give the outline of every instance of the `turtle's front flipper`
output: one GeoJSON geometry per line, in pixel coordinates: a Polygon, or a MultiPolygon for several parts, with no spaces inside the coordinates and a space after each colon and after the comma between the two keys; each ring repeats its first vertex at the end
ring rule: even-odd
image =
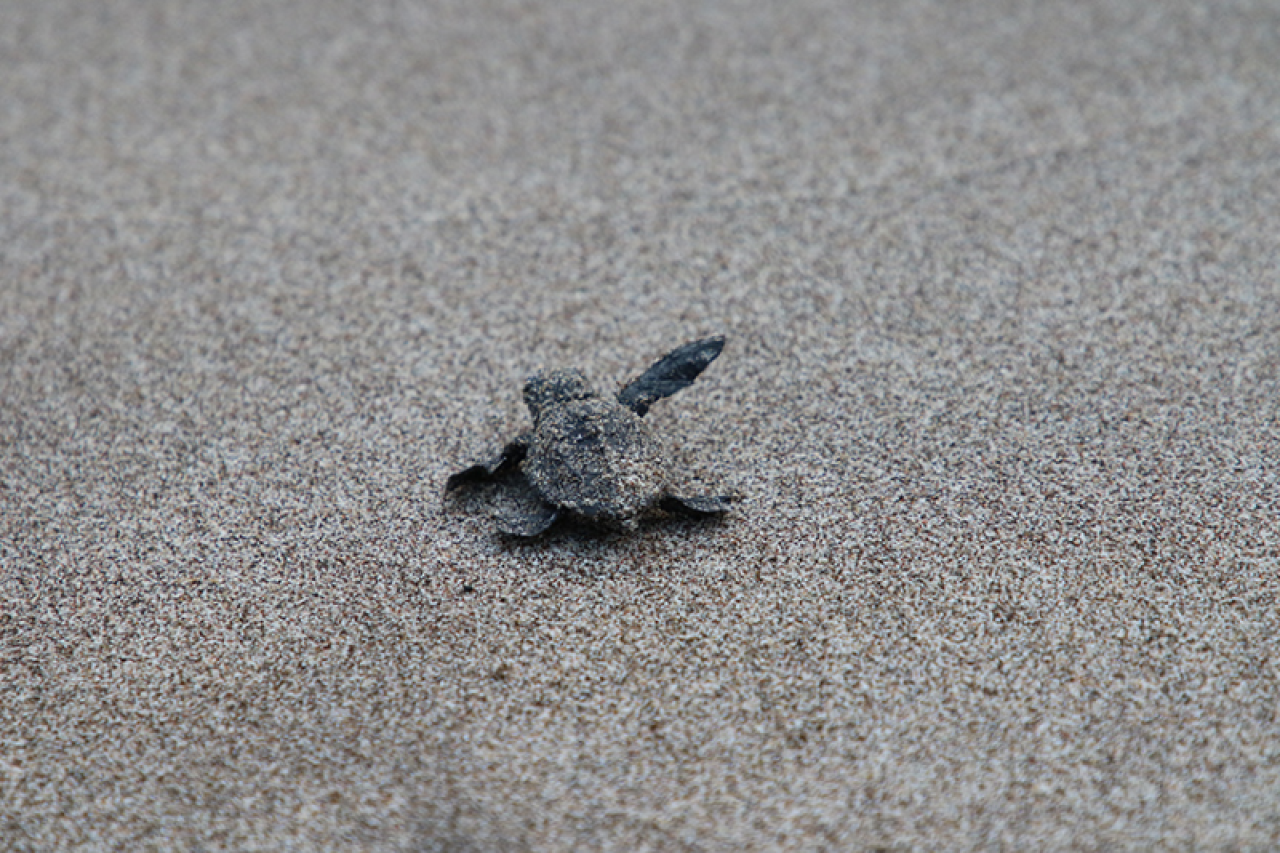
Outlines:
{"type": "Polygon", "coordinates": [[[699,374],[720,354],[725,342],[724,336],[713,336],[681,346],[664,357],[620,391],[617,397],[619,403],[643,417],[651,404],[661,399],[672,395],[692,384],[699,374]]]}
{"type": "Polygon", "coordinates": [[[536,506],[523,506],[518,513],[509,510],[498,515],[495,520],[500,531],[506,535],[523,538],[533,538],[547,530],[559,517],[559,510],[550,504],[540,503],[536,506]]]}
{"type": "Polygon", "coordinates": [[[488,481],[512,469],[524,459],[528,449],[529,433],[522,433],[506,445],[501,452],[489,460],[475,464],[450,476],[447,481],[445,491],[449,492],[464,484],[488,481]]]}
{"type": "Polygon", "coordinates": [[[666,495],[659,504],[663,510],[670,513],[696,517],[704,517],[726,514],[731,508],[732,496],[686,496],[666,495]]]}

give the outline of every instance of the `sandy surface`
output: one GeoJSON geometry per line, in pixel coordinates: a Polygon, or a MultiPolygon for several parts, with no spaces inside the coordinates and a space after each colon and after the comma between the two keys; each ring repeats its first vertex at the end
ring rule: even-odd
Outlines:
{"type": "Polygon", "coordinates": [[[5,850],[1274,850],[1280,839],[1280,15],[1272,2],[918,2],[69,2],[11,0],[0,33],[0,844],[5,850]],[[526,425],[519,384],[538,365],[577,365],[611,388],[683,340],[725,333],[726,351],[693,389],[653,409],[688,488],[738,492],[741,507],[720,526],[656,520],[628,537],[565,528],[531,545],[500,541],[482,514],[440,501],[443,479],[526,425]]]}

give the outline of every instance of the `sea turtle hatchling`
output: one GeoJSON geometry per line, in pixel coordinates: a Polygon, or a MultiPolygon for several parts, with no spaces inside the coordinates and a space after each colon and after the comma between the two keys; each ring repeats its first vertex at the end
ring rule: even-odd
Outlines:
{"type": "Polygon", "coordinates": [[[540,371],[526,381],[522,394],[533,418],[533,428],[515,437],[494,457],[453,474],[446,483],[446,494],[467,484],[497,483],[507,508],[496,516],[500,531],[518,537],[536,537],[562,516],[571,515],[608,526],[634,529],[641,514],[655,507],[668,512],[699,517],[721,515],[730,509],[730,496],[679,496],[670,491],[670,471],[663,443],[643,419],[652,404],[689,386],[720,353],[726,340],[720,335],[688,343],[665,356],[611,398],[598,393],[580,370],[540,371]]]}

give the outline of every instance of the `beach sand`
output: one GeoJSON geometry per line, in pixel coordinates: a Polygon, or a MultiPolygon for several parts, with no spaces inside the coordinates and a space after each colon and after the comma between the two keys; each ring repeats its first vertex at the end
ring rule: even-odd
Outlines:
{"type": "Polygon", "coordinates": [[[1271,3],[755,2],[19,2],[5,4],[0,72],[0,848],[17,851],[78,850],[1273,850],[1280,846],[1280,17],[1271,3]],[[696,385],[651,411],[686,490],[739,494],[737,509],[719,525],[655,518],[630,535],[565,526],[532,543],[504,541],[475,504],[442,500],[443,480],[527,426],[520,384],[538,366],[575,366],[614,389],[678,343],[720,332],[729,344],[696,385]]]}

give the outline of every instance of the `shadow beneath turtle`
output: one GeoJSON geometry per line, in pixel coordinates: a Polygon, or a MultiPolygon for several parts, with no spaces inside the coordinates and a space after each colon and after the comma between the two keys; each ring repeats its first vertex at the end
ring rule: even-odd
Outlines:
{"type": "Polygon", "coordinates": [[[541,551],[564,544],[587,545],[609,548],[617,546],[634,546],[659,537],[677,537],[722,525],[727,519],[721,514],[696,517],[655,510],[637,519],[634,527],[625,527],[598,523],[572,514],[563,514],[544,532],[532,537],[523,536],[499,530],[494,534],[505,550],[522,551],[541,551]]]}
{"type": "Polygon", "coordinates": [[[719,525],[725,518],[724,510],[731,498],[717,498],[718,503],[705,512],[695,502],[678,499],[667,499],[628,523],[597,522],[547,505],[519,467],[504,470],[486,479],[467,483],[465,487],[449,493],[449,500],[465,512],[491,518],[496,524],[495,537],[507,549],[522,550],[571,541],[609,546],[638,537],[642,540],[657,532],[682,533],[719,525]]]}

